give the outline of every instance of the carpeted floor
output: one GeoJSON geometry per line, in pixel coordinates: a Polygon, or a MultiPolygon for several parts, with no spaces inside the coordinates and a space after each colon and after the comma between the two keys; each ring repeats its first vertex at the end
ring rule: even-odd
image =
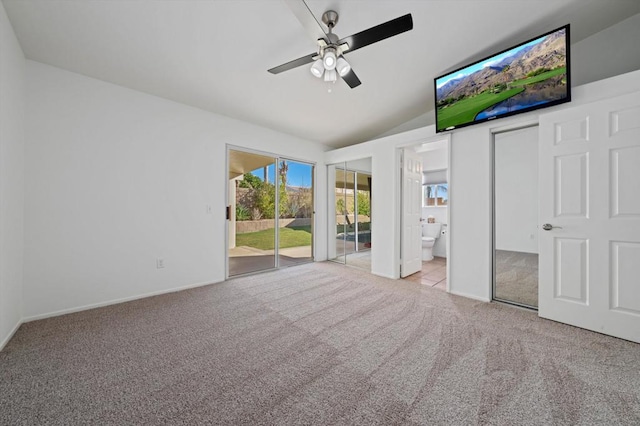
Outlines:
{"type": "Polygon", "coordinates": [[[371,270],[371,250],[367,250],[362,251],[358,252],[353,252],[346,255],[346,260],[344,256],[340,256],[334,260],[332,260],[338,263],[345,264],[349,266],[358,268],[368,272],[371,270]]]}
{"type": "MultiPolygon", "coordinates": [[[[232,276],[273,269],[275,266],[275,255],[264,255],[260,256],[241,256],[229,257],[229,275],[232,276]]],[[[279,255],[279,267],[288,267],[303,263],[313,262],[313,258],[309,257],[292,257],[283,255],[279,255]]]]}
{"type": "Polygon", "coordinates": [[[640,345],[537,318],[535,313],[513,307],[477,302],[412,282],[379,278],[358,270],[331,263],[313,263],[181,292],[24,324],[0,355],[0,424],[384,424],[482,424],[511,425],[640,424],[640,345]]]}
{"type": "Polygon", "coordinates": [[[501,300],[514,302],[537,308],[538,306],[538,254],[500,250],[495,250],[496,267],[495,298],[501,300]]]}

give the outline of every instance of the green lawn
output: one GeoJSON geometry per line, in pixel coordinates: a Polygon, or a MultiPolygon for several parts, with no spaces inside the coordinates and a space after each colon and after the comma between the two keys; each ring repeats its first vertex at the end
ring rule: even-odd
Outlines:
{"type": "Polygon", "coordinates": [[[510,85],[511,89],[495,94],[486,92],[479,95],[461,100],[448,107],[439,110],[439,121],[438,126],[442,129],[475,120],[477,114],[493,105],[505,100],[525,90],[524,86],[540,82],[559,75],[566,74],[566,67],[561,67],[536,76],[514,81],[510,85]]]}
{"type": "Polygon", "coordinates": [[[518,87],[523,86],[528,84],[532,84],[540,82],[552,77],[566,73],[566,67],[562,67],[538,75],[533,77],[527,78],[521,80],[517,80],[511,83],[510,82],[511,87],[518,87]]]}
{"type": "Polygon", "coordinates": [[[473,121],[476,115],[482,111],[495,104],[511,97],[525,90],[523,86],[507,90],[496,94],[485,92],[473,97],[467,98],[457,102],[451,106],[439,110],[439,117],[438,127],[442,129],[463,123],[473,121]]]}
{"type": "MultiPolygon", "coordinates": [[[[270,250],[274,249],[275,234],[273,228],[268,230],[246,233],[236,234],[236,246],[247,246],[257,248],[263,250],[270,250]]],[[[304,246],[311,246],[312,236],[310,226],[302,226],[304,227],[280,228],[280,239],[279,244],[280,248],[284,248],[304,246]]]]}

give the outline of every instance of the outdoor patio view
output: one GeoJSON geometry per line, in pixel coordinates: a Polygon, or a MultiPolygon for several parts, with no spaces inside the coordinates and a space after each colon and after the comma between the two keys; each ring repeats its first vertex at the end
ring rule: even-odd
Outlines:
{"type": "MultiPolygon", "coordinates": [[[[230,182],[230,199],[234,193],[230,205],[234,208],[230,218],[234,228],[230,235],[229,260],[229,275],[236,275],[295,264],[313,260],[312,246],[313,236],[313,165],[293,161],[262,156],[264,162],[258,167],[236,176],[230,182]]],[[[238,157],[247,157],[248,153],[239,153],[238,157]]],[[[256,164],[249,161],[244,161],[252,167],[256,164]]]]}

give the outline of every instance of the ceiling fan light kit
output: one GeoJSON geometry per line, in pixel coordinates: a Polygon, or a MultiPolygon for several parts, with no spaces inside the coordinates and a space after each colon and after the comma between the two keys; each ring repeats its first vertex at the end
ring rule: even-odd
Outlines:
{"type": "Polygon", "coordinates": [[[337,75],[343,77],[349,72],[351,68],[347,61],[343,57],[336,54],[336,49],[328,47],[319,53],[322,58],[317,58],[312,66],[311,65],[310,71],[315,77],[320,78],[324,77],[324,81],[329,82],[333,82],[337,81],[337,75]]]}
{"type": "Polygon", "coordinates": [[[335,69],[330,69],[332,70],[325,70],[324,75],[324,81],[327,82],[335,82],[337,79],[337,73],[335,69]]]}
{"type": "Polygon", "coordinates": [[[335,68],[336,64],[336,58],[335,49],[333,48],[326,48],[324,51],[323,59],[324,65],[325,70],[332,70],[335,68]]]}
{"type": "Polygon", "coordinates": [[[351,70],[351,66],[350,65],[343,57],[339,57],[337,61],[336,68],[340,76],[343,77],[351,70]]]}
{"type": "Polygon", "coordinates": [[[315,77],[320,78],[322,77],[324,70],[324,65],[322,59],[317,59],[314,63],[310,69],[311,72],[315,77]]]}
{"type": "Polygon", "coordinates": [[[271,74],[277,74],[306,64],[313,63],[310,69],[311,74],[318,78],[324,77],[324,82],[336,82],[338,74],[352,89],[356,87],[362,83],[352,69],[351,65],[344,59],[343,55],[358,49],[413,29],[413,23],[411,13],[341,39],[332,32],[339,19],[338,12],[331,10],[326,11],[322,16],[322,22],[328,27],[328,34],[313,15],[307,4],[302,0],[287,0],[288,5],[308,32],[312,34],[317,33],[326,37],[316,39],[318,46],[318,52],[294,60],[268,70],[271,74]]]}

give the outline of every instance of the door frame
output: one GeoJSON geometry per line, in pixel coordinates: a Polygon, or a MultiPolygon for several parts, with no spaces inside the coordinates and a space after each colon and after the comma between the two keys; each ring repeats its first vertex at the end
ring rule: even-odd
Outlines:
{"type": "MultiPolygon", "coordinates": [[[[496,135],[527,129],[535,127],[539,127],[539,120],[497,128],[490,129],[490,137],[491,141],[490,146],[491,188],[490,186],[491,202],[491,271],[490,284],[491,288],[490,293],[490,300],[502,303],[513,305],[532,310],[537,311],[537,308],[516,302],[495,298],[496,288],[496,220],[495,197],[495,178],[496,174],[495,153],[495,149],[496,135]]],[[[537,200],[539,205],[540,198],[539,194],[537,200]]],[[[537,281],[539,286],[540,279],[537,281]]]]}
{"type": "MultiPolygon", "coordinates": [[[[317,189],[317,163],[288,156],[284,156],[270,152],[245,147],[231,144],[226,144],[225,149],[225,178],[224,183],[225,210],[229,205],[229,151],[236,151],[272,157],[278,162],[281,160],[286,160],[310,165],[313,167],[312,178],[312,198],[313,202],[311,226],[312,230],[311,255],[312,260],[309,263],[315,262],[317,221],[316,217],[317,189]]],[[[224,218],[224,250],[225,280],[230,279],[229,272],[229,223],[225,213],[224,218]]],[[[279,232],[277,232],[278,226],[275,233],[274,250],[275,264],[274,268],[271,268],[239,275],[234,275],[233,278],[246,275],[251,275],[279,269],[279,232]]],[[[279,221],[279,192],[276,187],[275,205],[276,211],[275,220],[279,221]]]]}
{"type": "Polygon", "coordinates": [[[402,202],[402,157],[404,149],[447,140],[447,171],[446,173],[448,185],[447,225],[446,242],[446,253],[447,257],[446,268],[447,281],[446,286],[446,293],[450,292],[451,263],[451,240],[452,225],[451,220],[451,210],[454,203],[452,194],[456,191],[451,187],[455,185],[451,180],[452,149],[451,132],[444,134],[412,141],[397,145],[395,150],[396,160],[395,175],[397,200],[396,207],[396,234],[398,238],[397,276],[401,276],[400,269],[402,265],[402,254],[401,250],[402,244],[401,240],[402,236],[402,219],[403,215],[402,202]]]}

